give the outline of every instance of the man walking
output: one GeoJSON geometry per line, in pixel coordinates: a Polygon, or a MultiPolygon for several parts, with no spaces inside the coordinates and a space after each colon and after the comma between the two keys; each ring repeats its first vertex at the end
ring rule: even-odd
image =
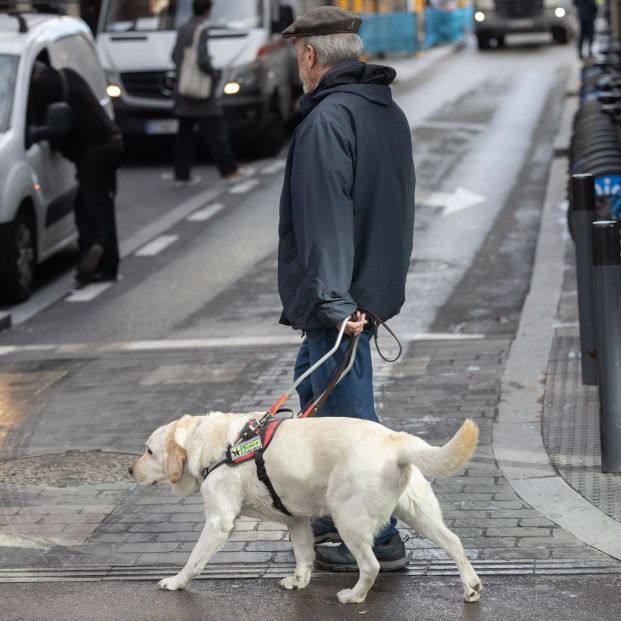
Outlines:
{"type": "MultiPolygon", "coordinates": [[[[283,32],[283,37],[293,37],[299,71],[305,94],[301,103],[302,122],[296,129],[289,150],[280,204],[278,281],[283,310],[280,322],[306,333],[298,355],[294,373],[296,378],[333,347],[339,326],[346,320],[346,335],[361,335],[354,366],[347,376],[338,384],[319,411],[319,416],[347,416],[377,421],[373,396],[369,312],[385,321],[398,313],[404,303],[405,285],[412,248],[415,179],[410,129],[405,115],[392,99],[390,86],[396,75],[392,68],[359,62],[364,47],[357,33],[362,20],[350,12],[332,7],[319,7],[303,15],[283,32]]],[[[374,551],[383,571],[402,568],[408,561],[394,517],[376,537],[374,551]]],[[[321,394],[348,344],[342,342],[340,351],[298,387],[302,407],[321,394]]],[[[337,547],[321,546],[317,549],[317,564],[332,570],[357,570],[356,562],[344,544],[337,547]]],[[[316,543],[341,540],[331,519],[325,516],[312,522],[316,543]]]]}
{"type": "Polygon", "coordinates": [[[216,164],[222,177],[231,181],[235,181],[248,175],[248,171],[240,168],[233,154],[228,131],[220,104],[217,98],[217,73],[211,64],[208,48],[208,30],[206,25],[212,6],[212,0],[194,0],[192,5],[193,17],[180,27],[172,55],[178,77],[180,73],[185,49],[195,44],[194,40],[197,29],[201,29],[197,47],[197,61],[201,70],[212,77],[214,86],[208,96],[200,99],[188,97],[176,92],[174,113],[180,120],[174,148],[174,173],[175,185],[179,187],[192,184],[191,169],[194,160],[195,140],[195,125],[199,126],[200,133],[211,157],[216,164]]]}
{"type": "Polygon", "coordinates": [[[585,58],[584,50],[585,42],[587,47],[587,58],[592,55],[592,47],[594,36],[594,24],[598,10],[596,0],[574,0],[578,13],[580,24],[580,32],[577,43],[578,47],[578,52],[580,59],[585,58]]]}

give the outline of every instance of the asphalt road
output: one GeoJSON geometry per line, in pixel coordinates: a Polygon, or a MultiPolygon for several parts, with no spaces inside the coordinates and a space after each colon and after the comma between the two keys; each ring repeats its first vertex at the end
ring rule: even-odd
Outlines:
{"type": "Polygon", "coordinates": [[[101,582],[25,584],[0,584],[0,617],[5,621],[48,621],[52,618],[67,621],[171,621],[234,621],[242,619],[249,621],[269,620],[274,621],[348,621],[356,619],[404,621],[419,619],[423,621],[615,621],[621,614],[621,576],[523,576],[483,577],[484,589],[480,602],[469,604],[462,602],[457,577],[419,578],[391,576],[380,576],[365,602],[359,605],[343,605],[338,603],[334,592],[351,584],[352,576],[339,575],[332,577],[316,577],[304,591],[286,592],[279,589],[276,580],[196,580],[187,592],[166,592],[158,590],[154,582],[101,582]]]}

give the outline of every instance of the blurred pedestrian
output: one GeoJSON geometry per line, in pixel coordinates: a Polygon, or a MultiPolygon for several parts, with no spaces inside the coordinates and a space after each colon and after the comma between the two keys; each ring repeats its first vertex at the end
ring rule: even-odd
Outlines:
{"type": "MultiPolygon", "coordinates": [[[[295,131],[288,154],[280,205],[278,272],[279,293],[284,308],[280,322],[306,333],[296,360],[294,375],[296,379],[333,347],[339,326],[346,320],[346,335],[361,335],[354,365],[318,411],[319,416],[346,416],[378,421],[374,406],[370,344],[373,328],[369,323],[371,311],[384,321],[397,314],[403,304],[413,239],[415,177],[410,130],[406,116],[392,99],[390,86],[396,74],[393,68],[359,62],[363,47],[358,32],[362,19],[347,11],[332,7],[319,7],[304,14],[283,32],[283,37],[293,37],[299,71],[305,94],[300,103],[303,119],[295,131]]],[[[407,564],[407,556],[393,517],[376,536],[374,552],[383,570],[397,569],[407,564]]],[[[302,408],[320,396],[348,344],[342,343],[340,351],[298,387],[302,408]]],[[[344,543],[337,547],[318,546],[317,563],[331,570],[356,570],[357,564],[344,543]]],[[[330,517],[312,520],[315,543],[341,540],[330,517]]]]}
{"type": "Polygon", "coordinates": [[[200,179],[191,177],[191,168],[194,160],[195,138],[195,130],[197,126],[210,155],[215,162],[222,177],[233,180],[246,176],[247,172],[239,167],[233,153],[225,120],[216,92],[218,74],[211,64],[208,48],[209,35],[207,21],[212,5],[212,0],[193,0],[193,16],[179,28],[175,45],[172,54],[172,59],[176,67],[177,79],[174,111],[179,123],[174,152],[174,177],[176,185],[181,186],[197,182],[200,179]],[[212,86],[207,96],[190,97],[179,93],[180,76],[186,49],[196,45],[196,60],[199,70],[211,78],[212,86]],[[196,42],[195,35],[200,27],[200,34],[196,42]]]}
{"type": "Polygon", "coordinates": [[[574,0],[578,13],[580,24],[580,31],[577,43],[578,45],[578,52],[580,59],[585,58],[584,49],[585,43],[587,46],[587,51],[586,58],[592,56],[592,48],[594,36],[594,25],[598,9],[596,0],[574,0]]]}
{"type": "Polygon", "coordinates": [[[58,70],[38,61],[33,70],[32,81],[35,127],[31,135],[34,140],[48,140],[59,149],[63,156],[76,164],[78,191],[74,204],[74,210],[80,254],[76,277],[80,284],[116,280],[120,260],[115,215],[116,173],[123,156],[123,142],[120,130],[109,116],[84,78],[74,70],[67,68],[58,70]],[[70,129],[62,136],[56,135],[54,128],[45,126],[48,105],[56,102],[64,102],[71,108],[72,120],[70,129]]]}

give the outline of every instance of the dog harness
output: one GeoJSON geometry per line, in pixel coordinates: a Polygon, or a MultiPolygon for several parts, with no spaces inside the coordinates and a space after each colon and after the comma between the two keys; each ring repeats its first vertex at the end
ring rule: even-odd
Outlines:
{"type": "Polygon", "coordinates": [[[294,417],[293,410],[279,410],[274,416],[269,412],[259,419],[254,419],[247,422],[235,443],[228,446],[224,457],[203,469],[202,474],[204,479],[221,465],[236,466],[253,459],[255,460],[257,476],[269,491],[274,507],[286,515],[292,515],[283,504],[272,484],[267,473],[263,456],[281,423],[294,417]]]}

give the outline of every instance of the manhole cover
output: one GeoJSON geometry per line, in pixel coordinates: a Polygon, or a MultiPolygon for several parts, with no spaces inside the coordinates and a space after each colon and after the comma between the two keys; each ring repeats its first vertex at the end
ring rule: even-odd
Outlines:
{"type": "Polygon", "coordinates": [[[0,462],[0,483],[9,483],[17,485],[38,485],[56,487],[68,487],[89,484],[101,484],[125,481],[130,482],[128,468],[137,456],[123,453],[92,451],[84,452],[70,451],[62,454],[45,455],[4,461],[0,462]]]}

